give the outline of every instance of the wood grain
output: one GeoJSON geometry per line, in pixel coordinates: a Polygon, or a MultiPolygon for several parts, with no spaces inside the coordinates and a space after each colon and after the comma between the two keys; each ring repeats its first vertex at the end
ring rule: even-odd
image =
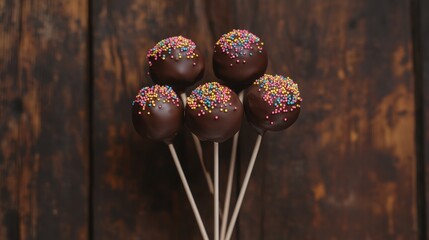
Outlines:
{"type": "MultiPolygon", "coordinates": [[[[206,38],[207,26],[200,18],[204,10],[200,1],[170,1],[166,0],[154,1],[111,1],[95,0],[93,6],[94,46],[94,133],[94,239],[201,239],[190,207],[167,147],[162,143],[140,138],[135,132],[131,123],[131,103],[135,95],[141,87],[148,84],[146,53],[158,41],[164,38],[181,34],[194,40],[205,55],[211,48],[211,38],[206,38]]],[[[210,196],[188,131],[184,130],[176,139],[175,145],[204,222],[212,236],[212,205],[210,196]]],[[[205,153],[207,157],[212,155],[208,150],[211,145],[205,145],[205,153]]],[[[207,161],[207,165],[212,166],[211,161],[207,161]]]]}
{"type": "MultiPolygon", "coordinates": [[[[279,133],[270,133],[265,137],[240,220],[240,239],[417,239],[415,141],[414,82],[412,68],[412,50],[409,1],[344,1],[340,0],[324,1],[283,1],[269,0],[260,5],[250,30],[258,32],[269,47],[270,63],[269,72],[287,74],[299,83],[304,100],[300,118],[289,130],[279,133]]],[[[244,150],[242,161],[243,168],[250,154],[250,150],[244,150]]]]}
{"type": "Polygon", "coordinates": [[[26,0],[19,1],[3,0],[0,4],[0,165],[0,239],[87,239],[88,231],[88,184],[89,140],[87,57],[87,0],[68,1],[26,0]]]}
{"type": "MultiPolygon", "coordinates": [[[[419,17],[420,17],[418,25],[419,29],[417,29],[418,35],[415,37],[420,37],[420,39],[415,39],[415,41],[419,41],[420,47],[419,52],[415,54],[420,54],[417,58],[420,64],[418,70],[422,73],[421,77],[420,92],[423,101],[422,112],[422,126],[424,131],[423,134],[423,142],[421,146],[422,148],[423,157],[425,157],[424,162],[425,169],[424,176],[425,183],[423,191],[425,190],[425,194],[419,195],[422,197],[426,196],[426,199],[420,199],[420,201],[425,202],[426,211],[426,215],[423,215],[423,217],[426,221],[426,230],[422,233],[426,233],[426,238],[429,239],[429,233],[428,235],[429,225],[429,154],[429,15],[426,13],[429,8],[429,1],[420,1],[420,7],[415,11],[420,11],[419,17]]],[[[425,236],[421,236],[424,238],[425,236]]]]}
{"type": "MultiPolygon", "coordinates": [[[[426,159],[426,190],[429,185],[429,127],[425,126],[424,142],[416,143],[415,97],[412,52],[410,1],[334,0],[329,1],[257,0],[189,0],[125,1],[92,0],[92,12],[88,12],[88,0],[64,1],[0,0],[0,239],[200,239],[200,235],[167,147],[162,143],[140,138],[132,129],[130,111],[131,101],[139,88],[150,83],[146,73],[146,51],[164,37],[181,34],[194,40],[202,50],[208,67],[203,81],[215,80],[211,67],[212,44],[222,34],[234,28],[247,28],[262,38],[268,48],[270,61],[268,72],[289,75],[299,83],[304,99],[302,114],[296,124],[286,131],[266,135],[245,200],[234,239],[417,239],[416,145],[422,144],[426,159]],[[93,148],[92,198],[89,197],[90,144],[93,148]],[[91,15],[93,53],[88,46],[88,20],[91,15]],[[89,79],[89,66],[95,79],[89,79]],[[89,93],[91,80],[95,91],[89,93]],[[89,53],[93,60],[88,67],[89,53]],[[89,125],[90,113],[94,121],[89,125]],[[88,141],[93,131],[93,142],[88,141]]],[[[184,128],[176,139],[175,144],[208,231],[212,235],[212,203],[188,130],[184,128]]],[[[239,178],[243,177],[256,135],[248,124],[244,124],[240,140],[239,178]]],[[[421,37],[422,47],[423,92],[429,92],[428,18],[422,9],[421,37]]],[[[221,145],[221,168],[222,190],[225,184],[231,141],[221,145]]],[[[423,94],[423,122],[426,126],[429,118],[429,96],[423,94]]],[[[212,143],[203,143],[207,166],[212,167],[212,143]]],[[[421,1],[423,10],[428,7],[426,1],[421,1]]]]}

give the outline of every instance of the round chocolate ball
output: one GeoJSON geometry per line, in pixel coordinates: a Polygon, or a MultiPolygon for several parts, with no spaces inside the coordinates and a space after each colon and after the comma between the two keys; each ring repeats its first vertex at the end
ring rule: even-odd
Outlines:
{"type": "Polygon", "coordinates": [[[246,30],[234,30],[221,36],[214,46],[213,63],[214,74],[223,81],[225,85],[229,86],[237,92],[250,86],[254,81],[265,73],[267,67],[268,61],[266,49],[260,38],[251,33],[246,30]]]}
{"type": "Polygon", "coordinates": [[[164,141],[168,143],[172,141],[183,124],[184,112],[182,103],[172,88],[168,86],[155,85],[150,87],[145,87],[141,89],[132,104],[132,119],[135,130],[143,137],[147,137],[151,139],[164,141]]]}
{"type": "Polygon", "coordinates": [[[247,119],[256,129],[259,134],[263,134],[266,130],[273,131],[279,131],[288,128],[295,122],[299,115],[301,106],[302,99],[297,84],[291,79],[278,75],[272,76],[274,75],[265,74],[264,76],[256,80],[251,87],[249,87],[244,99],[244,107],[247,119]]]}
{"type": "Polygon", "coordinates": [[[216,82],[210,82],[201,85],[192,91],[187,100],[185,111],[185,122],[188,127],[200,140],[204,141],[223,142],[233,136],[240,128],[243,116],[243,107],[238,97],[231,89],[216,82]]]}
{"type": "Polygon", "coordinates": [[[181,36],[175,36],[160,41],[152,48],[148,51],[147,58],[149,62],[149,73],[153,81],[157,84],[171,86],[176,91],[183,92],[185,88],[192,85],[197,81],[201,79],[204,73],[204,60],[199,51],[195,43],[191,40],[181,36]]]}

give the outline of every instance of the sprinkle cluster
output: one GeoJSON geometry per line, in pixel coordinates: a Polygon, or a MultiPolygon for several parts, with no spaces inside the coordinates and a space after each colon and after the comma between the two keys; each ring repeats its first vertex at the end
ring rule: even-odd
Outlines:
{"type": "MultiPolygon", "coordinates": [[[[170,86],[155,85],[150,87],[145,87],[141,89],[132,104],[133,105],[138,104],[142,107],[142,111],[146,110],[146,108],[150,107],[154,107],[158,106],[158,108],[162,109],[162,104],[156,104],[160,102],[163,103],[171,103],[179,107],[179,99],[177,95],[170,86]]],[[[150,115],[150,111],[148,109],[147,114],[150,115]]],[[[143,114],[140,111],[139,114],[143,114]]]]}
{"type": "MultiPolygon", "coordinates": [[[[270,113],[273,115],[283,113],[290,111],[294,111],[295,108],[300,108],[300,104],[302,100],[298,87],[298,85],[293,80],[288,77],[284,77],[280,75],[272,75],[266,74],[257,80],[253,83],[259,87],[258,91],[263,91],[263,100],[271,106],[274,106],[274,110],[270,113]]],[[[267,121],[270,116],[266,116],[267,121]]],[[[287,121],[286,117],[283,121],[287,121]]],[[[273,122],[270,123],[273,124],[273,122]]]]}
{"type": "MultiPolygon", "coordinates": [[[[147,55],[148,61],[151,57],[155,60],[161,59],[164,60],[168,57],[172,59],[176,58],[176,60],[182,59],[183,56],[188,59],[192,59],[199,56],[193,51],[196,49],[196,45],[193,41],[182,36],[175,36],[168,38],[164,39],[159,42],[152,48],[148,51],[147,55]],[[180,51],[175,57],[173,54],[173,50],[180,49],[180,51]]],[[[150,60],[148,65],[152,66],[152,62],[150,60]]]]}
{"type": "MultiPolygon", "coordinates": [[[[219,108],[219,111],[226,113],[228,112],[228,106],[232,106],[231,99],[231,92],[233,91],[217,82],[209,82],[201,85],[191,92],[190,96],[187,99],[187,105],[193,110],[198,109],[198,116],[212,113],[215,108],[219,108]]],[[[216,115],[213,117],[217,120],[220,117],[216,115]]],[[[236,106],[233,110],[237,110],[236,106]]]]}
{"type": "MultiPolygon", "coordinates": [[[[231,59],[238,58],[240,56],[246,55],[246,50],[253,50],[256,46],[258,53],[262,53],[264,43],[258,37],[246,30],[241,30],[235,29],[223,35],[216,43],[221,49],[224,53],[228,54],[231,59]]],[[[248,56],[252,56],[253,54],[251,51],[248,56]]],[[[237,64],[240,61],[237,59],[237,64]]]]}

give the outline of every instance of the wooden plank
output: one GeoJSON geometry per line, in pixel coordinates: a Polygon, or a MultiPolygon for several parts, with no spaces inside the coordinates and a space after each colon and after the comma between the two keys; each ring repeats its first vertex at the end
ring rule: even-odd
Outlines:
{"type": "MultiPolygon", "coordinates": [[[[251,16],[254,22],[250,27],[250,31],[259,32],[269,48],[270,63],[269,72],[287,74],[298,82],[304,99],[301,115],[295,125],[285,132],[266,134],[244,206],[239,225],[240,239],[417,239],[416,178],[414,95],[414,82],[412,68],[412,49],[409,1],[345,1],[341,0],[319,1],[268,0],[260,2],[257,14],[251,16]]],[[[250,155],[250,149],[243,149],[242,158],[243,172],[250,155]]],[[[246,133],[245,140],[255,135],[246,133]]]]}
{"type": "Polygon", "coordinates": [[[19,235],[19,183],[18,179],[20,167],[16,154],[11,145],[18,145],[18,136],[17,126],[20,113],[22,110],[22,101],[17,100],[14,105],[11,99],[15,99],[20,96],[12,90],[16,88],[15,79],[17,73],[19,29],[20,13],[19,2],[15,1],[4,2],[0,8],[3,19],[0,25],[0,83],[0,133],[1,139],[0,152],[0,239],[18,239],[19,235]],[[4,118],[9,115],[9,119],[4,118]]]}
{"type": "Polygon", "coordinates": [[[0,121],[0,239],[88,239],[88,197],[89,129],[87,61],[87,0],[68,1],[26,0],[20,1],[2,0],[0,7],[0,121]]]}
{"type": "MultiPolygon", "coordinates": [[[[158,40],[173,35],[182,34],[195,40],[209,57],[214,40],[233,27],[248,28],[263,38],[270,50],[270,73],[288,73],[300,83],[305,100],[303,114],[295,126],[287,132],[267,135],[249,191],[239,226],[240,239],[369,239],[415,239],[417,232],[415,178],[413,81],[411,69],[408,2],[334,1],[319,3],[308,1],[216,1],[183,1],[179,4],[171,1],[129,1],[115,2],[99,0],[94,2],[95,57],[95,104],[94,233],[96,239],[199,239],[199,234],[166,147],[162,144],[139,138],[132,129],[128,107],[138,88],[146,84],[145,53],[158,40]],[[398,27],[385,27],[388,23],[398,27]]],[[[176,144],[203,214],[204,221],[211,227],[211,204],[188,134],[185,129],[177,139],[176,144]]],[[[245,168],[254,135],[248,125],[241,137],[241,167],[245,168]]],[[[208,67],[206,81],[214,76],[208,67]]],[[[210,157],[210,146],[206,145],[206,154],[210,157]]]]}
{"type": "MultiPolygon", "coordinates": [[[[180,34],[193,39],[205,54],[212,49],[205,21],[199,18],[204,11],[201,4],[190,1],[173,2],[168,0],[150,1],[111,1],[95,0],[93,4],[94,50],[94,73],[95,77],[94,96],[94,218],[94,239],[200,239],[200,234],[168,149],[163,143],[140,138],[135,132],[131,123],[131,102],[142,85],[148,84],[146,55],[147,51],[161,39],[180,34]]],[[[212,203],[188,131],[184,130],[176,139],[176,149],[210,235],[212,223],[212,203]]],[[[208,146],[204,146],[207,157],[211,156],[208,146]]]]}
{"type": "Polygon", "coordinates": [[[420,12],[418,21],[422,21],[418,23],[419,28],[417,37],[421,37],[415,41],[419,41],[420,48],[416,54],[421,54],[418,57],[419,64],[421,64],[417,70],[421,71],[422,75],[420,76],[422,81],[419,86],[421,87],[421,91],[423,103],[422,110],[422,126],[424,130],[422,138],[423,141],[421,147],[422,152],[424,157],[425,175],[423,179],[425,180],[425,184],[421,190],[425,190],[425,194],[422,194],[422,196],[426,196],[426,199],[422,199],[422,202],[425,202],[426,214],[423,218],[425,218],[426,228],[423,234],[426,234],[426,239],[429,239],[428,229],[429,229],[429,158],[429,17],[427,11],[429,8],[429,1],[416,1],[420,3],[420,5],[416,10],[420,12]]]}

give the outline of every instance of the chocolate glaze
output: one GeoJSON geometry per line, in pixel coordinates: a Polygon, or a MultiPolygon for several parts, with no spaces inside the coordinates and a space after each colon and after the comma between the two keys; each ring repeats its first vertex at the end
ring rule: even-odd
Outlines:
{"type": "MultiPolygon", "coordinates": [[[[166,56],[165,60],[158,58],[156,61],[154,57],[148,58],[151,63],[149,66],[149,73],[152,79],[156,84],[163,85],[168,85],[172,87],[175,91],[179,92],[183,92],[185,88],[192,85],[197,81],[201,79],[204,73],[205,66],[204,65],[204,60],[197,47],[194,51],[199,56],[189,59],[183,57],[180,59],[175,58],[177,57],[172,58],[165,52],[166,56]]],[[[180,53],[179,49],[172,50],[172,55],[176,56],[180,53]]]]}
{"type": "Polygon", "coordinates": [[[271,113],[275,110],[275,105],[269,105],[263,98],[264,92],[262,89],[260,92],[258,85],[251,85],[248,89],[244,99],[244,108],[246,115],[248,121],[256,130],[260,135],[264,134],[267,130],[272,131],[278,131],[283,130],[291,126],[297,119],[300,113],[301,108],[296,106],[301,104],[301,100],[294,104],[296,108],[291,111],[274,114],[271,113]]]}
{"type": "Polygon", "coordinates": [[[177,104],[170,102],[163,102],[164,98],[160,98],[160,100],[156,102],[156,106],[151,107],[147,105],[145,110],[138,104],[133,104],[132,109],[132,120],[134,127],[139,134],[143,137],[147,137],[151,139],[165,141],[163,142],[170,143],[177,133],[183,124],[183,106],[180,100],[177,104]]]}
{"type": "Polygon", "coordinates": [[[230,57],[226,52],[222,52],[221,46],[215,45],[214,49],[213,60],[213,69],[216,76],[217,77],[222,80],[224,84],[228,86],[237,92],[248,87],[250,85],[258,78],[262,76],[265,72],[267,67],[268,61],[266,47],[263,48],[260,54],[254,43],[253,45],[253,49],[245,49],[241,51],[246,54],[240,55],[236,58],[232,59],[230,57]],[[249,54],[252,53],[252,56],[249,54]]]}
{"type": "Polygon", "coordinates": [[[241,102],[236,94],[232,90],[230,103],[232,104],[222,108],[229,110],[226,112],[221,112],[219,106],[214,108],[211,113],[207,113],[203,115],[197,116],[202,107],[199,107],[192,110],[188,104],[185,108],[185,123],[190,130],[202,141],[223,142],[232,137],[235,133],[239,131],[241,126],[244,110],[241,102]]]}

